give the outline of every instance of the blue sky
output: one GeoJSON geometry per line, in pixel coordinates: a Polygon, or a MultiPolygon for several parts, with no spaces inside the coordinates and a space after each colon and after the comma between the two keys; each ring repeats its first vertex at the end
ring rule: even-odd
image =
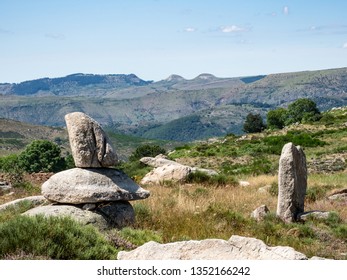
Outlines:
{"type": "Polygon", "coordinates": [[[167,78],[171,74],[178,74],[188,79],[192,79],[201,73],[210,73],[220,77],[230,77],[343,67],[347,67],[347,0],[314,1],[310,0],[271,0],[267,1],[243,0],[112,0],[0,0],[0,82],[17,82],[44,77],[59,77],[74,73],[115,74],[126,74],[133,73],[146,80],[159,80],[167,78]]]}

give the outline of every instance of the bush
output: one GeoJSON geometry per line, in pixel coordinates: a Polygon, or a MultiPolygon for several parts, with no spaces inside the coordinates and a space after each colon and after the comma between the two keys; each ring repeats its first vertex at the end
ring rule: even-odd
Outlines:
{"type": "Polygon", "coordinates": [[[25,150],[19,155],[19,161],[24,171],[29,173],[38,172],[55,172],[60,171],[65,169],[66,165],[64,158],[61,157],[61,151],[60,147],[56,144],[46,140],[34,140],[33,142],[26,146],[25,150]]]}
{"type": "Polygon", "coordinates": [[[287,119],[286,124],[290,124],[298,122],[307,121],[316,121],[320,119],[321,114],[317,107],[315,102],[310,99],[305,98],[301,98],[292,103],[288,106],[288,115],[287,119]]]}
{"type": "Polygon", "coordinates": [[[260,114],[255,114],[249,113],[247,116],[243,126],[243,131],[247,133],[257,133],[263,131],[265,128],[262,117],[261,118],[260,114]]]}
{"type": "Polygon", "coordinates": [[[136,161],[142,158],[143,157],[154,157],[160,154],[165,154],[166,152],[166,150],[158,145],[152,145],[146,144],[148,145],[143,145],[138,147],[129,158],[130,161],[136,161]]]}
{"type": "Polygon", "coordinates": [[[71,260],[86,259],[95,260],[112,259],[116,259],[117,251],[93,226],[84,226],[69,218],[54,217],[46,218],[42,216],[26,217],[28,216],[18,216],[8,221],[0,224],[0,259],[8,255],[14,255],[22,252],[36,256],[44,256],[51,259],[71,260]]]}
{"type": "Polygon", "coordinates": [[[267,114],[267,124],[268,128],[275,129],[282,129],[285,125],[285,123],[287,115],[287,110],[283,108],[278,108],[274,110],[270,110],[267,114]]]}

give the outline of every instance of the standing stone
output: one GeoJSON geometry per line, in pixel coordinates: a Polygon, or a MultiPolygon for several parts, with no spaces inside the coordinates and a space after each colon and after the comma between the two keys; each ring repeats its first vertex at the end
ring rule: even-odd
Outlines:
{"type": "Polygon", "coordinates": [[[300,146],[296,147],[292,143],[288,143],[283,147],[279,163],[278,194],[277,214],[284,222],[292,222],[296,221],[299,214],[304,212],[304,202],[307,185],[307,177],[306,158],[304,153],[300,146]]]}
{"type": "Polygon", "coordinates": [[[76,167],[87,168],[109,167],[117,164],[118,159],[109,139],[101,127],[96,121],[85,114],[80,112],[75,112],[66,115],[65,117],[72,153],[76,167]]]}

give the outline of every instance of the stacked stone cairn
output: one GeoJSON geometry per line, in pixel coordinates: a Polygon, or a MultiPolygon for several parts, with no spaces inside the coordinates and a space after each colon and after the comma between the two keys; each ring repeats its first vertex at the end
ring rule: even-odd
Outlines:
{"type": "Polygon", "coordinates": [[[35,208],[28,211],[26,215],[37,215],[35,214],[70,216],[86,224],[94,224],[101,228],[108,228],[112,227],[121,228],[133,224],[135,220],[135,213],[129,201],[147,198],[151,194],[139,186],[134,181],[121,171],[113,168],[118,162],[118,158],[112,146],[108,137],[99,124],[94,120],[85,114],[80,112],[66,114],[65,119],[67,127],[71,149],[76,168],[71,169],[57,173],[44,182],[42,186],[42,195],[53,204],[35,208]]]}

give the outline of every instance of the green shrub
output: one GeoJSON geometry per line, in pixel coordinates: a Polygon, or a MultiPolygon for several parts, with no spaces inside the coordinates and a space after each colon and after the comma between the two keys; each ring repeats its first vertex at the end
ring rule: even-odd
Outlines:
{"type": "Polygon", "coordinates": [[[308,121],[315,121],[319,120],[321,115],[320,112],[317,107],[316,103],[310,99],[306,98],[302,98],[295,101],[288,106],[288,110],[286,124],[292,124],[297,122],[308,121]]]}
{"type": "Polygon", "coordinates": [[[270,110],[267,114],[267,124],[268,128],[275,129],[281,129],[285,126],[285,122],[287,115],[287,110],[283,108],[276,108],[278,109],[270,110]]]}
{"type": "Polygon", "coordinates": [[[152,241],[154,241],[160,243],[162,242],[162,237],[156,232],[149,230],[135,229],[127,227],[125,227],[119,231],[120,236],[135,245],[140,246],[147,242],[152,241]]]}
{"type": "Polygon", "coordinates": [[[165,154],[166,152],[166,150],[158,145],[151,145],[147,144],[145,145],[139,146],[132,154],[129,158],[130,161],[137,161],[143,157],[154,157],[160,154],[165,154]]]}
{"type": "Polygon", "coordinates": [[[45,256],[51,259],[71,260],[86,259],[95,260],[112,259],[116,259],[117,251],[93,226],[84,226],[69,218],[54,217],[46,218],[42,216],[26,217],[28,216],[18,216],[10,220],[0,224],[0,258],[22,252],[36,256],[45,256]]]}
{"type": "Polygon", "coordinates": [[[263,120],[260,114],[255,114],[249,113],[246,117],[246,119],[243,126],[243,131],[247,133],[257,133],[262,131],[266,128],[263,122],[263,120]]]}
{"type": "Polygon", "coordinates": [[[38,172],[55,172],[63,170],[66,168],[66,164],[64,158],[61,157],[61,151],[60,147],[56,144],[46,140],[34,140],[33,142],[26,146],[25,150],[19,155],[19,162],[21,166],[25,171],[29,173],[38,172]]]}

